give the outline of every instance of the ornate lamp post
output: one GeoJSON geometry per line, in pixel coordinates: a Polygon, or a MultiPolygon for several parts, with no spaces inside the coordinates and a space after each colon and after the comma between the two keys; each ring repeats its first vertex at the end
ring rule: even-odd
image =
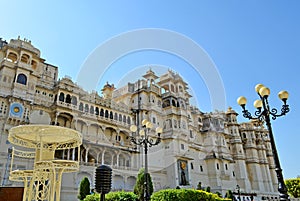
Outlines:
{"type": "Polygon", "coordinates": [[[238,193],[238,197],[239,201],[241,201],[240,187],[239,185],[236,185],[237,193],[238,193]]]}
{"type": "Polygon", "coordinates": [[[238,104],[242,107],[243,111],[243,117],[250,119],[257,119],[262,122],[265,121],[267,128],[269,132],[270,141],[273,155],[275,164],[275,170],[277,175],[278,183],[278,190],[280,194],[280,200],[289,200],[289,197],[287,193],[287,189],[285,185],[283,177],[279,159],[271,126],[270,115],[274,121],[278,117],[282,116],[289,112],[289,105],[287,105],[288,93],[287,91],[283,91],[279,92],[278,96],[283,102],[280,114],[275,108],[270,109],[269,103],[268,101],[268,97],[270,93],[270,89],[261,84],[255,85],[255,89],[258,94],[260,99],[256,100],[253,105],[258,109],[255,112],[255,117],[252,117],[251,113],[245,108],[247,102],[246,98],[242,96],[237,99],[238,104]]]}
{"type": "MultiPolygon", "coordinates": [[[[152,123],[145,119],[142,121],[142,125],[143,129],[142,128],[139,132],[140,137],[138,138],[132,136],[130,141],[137,145],[141,145],[144,146],[145,160],[145,171],[144,175],[145,179],[144,188],[144,201],[148,201],[150,200],[149,185],[149,181],[148,164],[148,160],[147,156],[148,150],[148,146],[151,147],[159,144],[161,140],[160,135],[162,132],[162,128],[158,127],[156,128],[156,132],[158,136],[155,141],[148,135],[153,125],[152,124],[152,123]]],[[[134,134],[137,130],[137,126],[135,125],[131,125],[130,129],[134,134]]]]}

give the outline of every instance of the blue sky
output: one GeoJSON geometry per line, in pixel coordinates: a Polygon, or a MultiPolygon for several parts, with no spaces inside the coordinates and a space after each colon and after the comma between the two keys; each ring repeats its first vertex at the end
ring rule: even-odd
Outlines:
{"type": "MultiPolygon", "coordinates": [[[[226,106],[232,106],[238,113],[242,112],[235,100],[242,95],[246,96],[249,100],[248,109],[254,111],[252,103],[257,97],[253,87],[260,82],[271,88],[270,105],[279,109],[281,103],[277,97],[277,93],[283,89],[289,91],[290,95],[289,103],[291,110],[289,114],[272,122],[276,142],[285,178],[293,178],[300,174],[300,163],[298,157],[300,137],[300,128],[296,125],[300,122],[299,113],[300,92],[297,81],[299,76],[300,56],[300,2],[295,0],[285,1],[240,1],[236,0],[220,1],[128,1],[29,1],[12,1],[2,1],[0,15],[1,20],[0,37],[8,40],[19,37],[31,40],[34,45],[41,50],[43,58],[49,63],[59,66],[59,76],[69,75],[75,81],[84,63],[88,57],[95,49],[116,36],[134,30],[150,28],[169,30],[180,34],[192,40],[203,48],[215,65],[223,82],[226,95],[226,106]]],[[[210,92],[202,78],[184,59],[166,52],[151,50],[145,50],[127,54],[115,61],[104,74],[95,90],[99,90],[105,82],[109,81],[117,85],[131,78],[136,78],[129,73],[134,71],[136,77],[142,67],[157,66],[158,71],[170,68],[182,75],[189,84],[192,92],[200,109],[205,112],[213,110],[210,98],[210,92]]],[[[239,122],[245,120],[239,115],[239,122]]]]}

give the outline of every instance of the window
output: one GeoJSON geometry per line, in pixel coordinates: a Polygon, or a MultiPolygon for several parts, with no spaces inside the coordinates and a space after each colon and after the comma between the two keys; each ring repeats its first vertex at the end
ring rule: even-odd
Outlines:
{"type": "Polygon", "coordinates": [[[61,92],[59,96],[59,101],[65,102],[64,101],[64,93],[61,92]]]}
{"type": "Polygon", "coordinates": [[[190,132],[190,138],[193,138],[193,133],[191,129],[190,132]]]}
{"type": "Polygon", "coordinates": [[[127,124],[131,124],[131,120],[129,116],[127,118],[127,124]]]}
{"type": "Polygon", "coordinates": [[[235,177],[235,172],[233,170],[232,175],[233,173],[233,177],[235,177]]]}
{"type": "Polygon", "coordinates": [[[97,106],[95,109],[95,114],[98,115],[99,115],[99,108],[97,106]]]}
{"type": "Polygon", "coordinates": [[[17,62],[16,61],[18,57],[17,54],[11,52],[7,55],[9,56],[7,57],[9,61],[13,62],[17,62]]]}
{"type": "Polygon", "coordinates": [[[72,96],[71,100],[72,104],[76,106],[77,104],[77,98],[74,96],[72,96]]]}
{"type": "Polygon", "coordinates": [[[204,166],[200,165],[200,171],[203,172],[203,167],[204,166]]]}
{"type": "Polygon", "coordinates": [[[33,60],[32,59],[31,64],[32,68],[35,70],[37,66],[37,62],[33,60]]]}
{"type": "Polygon", "coordinates": [[[184,144],[181,144],[181,149],[184,149],[184,144]]]}
{"type": "Polygon", "coordinates": [[[225,164],[225,169],[228,170],[228,166],[229,165],[225,164]]]}
{"type": "Polygon", "coordinates": [[[79,110],[82,111],[83,111],[83,103],[81,101],[79,105],[79,110]]]}
{"type": "Polygon", "coordinates": [[[92,105],[90,108],[90,114],[94,114],[94,107],[92,105]]]}
{"type": "Polygon", "coordinates": [[[85,112],[88,113],[89,111],[89,105],[87,104],[85,104],[85,112]]]}
{"type": "Polygon", "coordinates": [[[66,103],[71,103],[71,98],[70,94],[67,94],[66,99],[66,103]]]}
{"type": "Polygon", "coordinates": [[[219,164],[218,163],[216,164],[217,170],[219,170],[219,164]]]}
{"type": "Polygon", "coordinates": [[[26,54],[23,54],[21,57],[21,62],[26,63],[28,63],[30,56],[26,54]]]}
{"type": "Polygon", "coordinates": [[[25,85],[27,84],[27,79],[26,75],[25,75],[21,73],[21,74],[18,75],[17,79],[17,83],[19,83],[25,85]]]}
{"type": "Polygon", "coordinates": [[[193,164],[192,162],[191,165],[191,169],[194,169],[193,164]]]}

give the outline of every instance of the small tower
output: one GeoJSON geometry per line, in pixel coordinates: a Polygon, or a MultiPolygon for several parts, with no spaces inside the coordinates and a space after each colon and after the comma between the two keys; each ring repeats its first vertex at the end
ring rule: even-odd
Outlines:
{"type": "Polygon", "coordinates": [[[112,94],[115,89],[114,84],[112,84],[110,85],[107,81],[106,86],[105,84],[102,90],[101,89],[104,99],[112,99],[112,94]]]}
{"type": "Polygon", "coordinates": [[[156,79],[159,78],[152,70],[151,68],[150,68],[143,77],[147,80],[147,83],[148,87],[153,84],[154,84],[156,79]]]}

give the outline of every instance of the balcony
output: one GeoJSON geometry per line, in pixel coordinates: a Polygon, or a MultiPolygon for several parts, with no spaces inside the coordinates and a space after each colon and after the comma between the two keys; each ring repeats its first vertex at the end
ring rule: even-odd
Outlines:
{"type": "MultiPolygon", "coordinates": [[[[120,170],[135,171],[135,172],[139,171],[139,168],[137,167],[131,167],[119,165],[119,166],[117,165],[105,164],[111,166],[112,168],[116,170],[120,170]]],[[[80,162],[80,166],[85,166],[80,168],[83,169],[85,167],[89,168],[90,167],[96,167],[102,165],[101,163],[89,162],[80,162]]]]}

